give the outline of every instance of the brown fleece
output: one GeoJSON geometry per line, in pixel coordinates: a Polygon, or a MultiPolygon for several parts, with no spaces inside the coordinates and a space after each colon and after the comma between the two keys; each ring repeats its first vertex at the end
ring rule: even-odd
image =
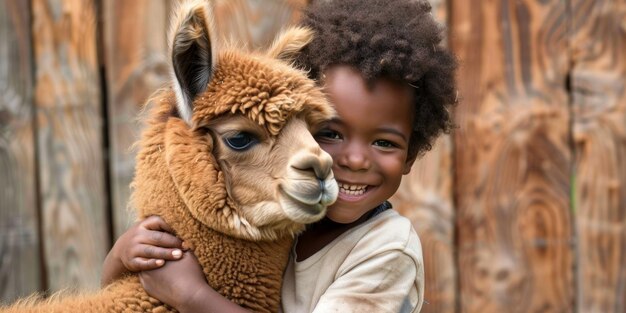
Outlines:
{"type": "MultiPolygon", "coordinates": [[[[188,193],[204,197],[203,203],[212,204],[213,210],[223,210],[226,206],[235,207],[223,189],[223,180],[210,152],[201,150],[211,145],[199,143],[193,144],[189,141],[211,140],[209,136],[194,136],[193,132],[179,119],[167,115],[174,110],[164,100],[160,107],[156,109],[152,121],[141,142],[141,151],[137,157],[137,173],[134,183],[133,205],[141,209],[140,216],[159,215],[175,230],[178,236],[191,246],[203,269],[211,287],[234,302],[254,311],[267,312],[276,312],[278,308],[282,275],[293,239],[292,235],[286,235],[276,241],[251,241],[237,238],[219,233],[203,224],[193,217],[180,197],[179,190],[189,188],[188,193]],[[195,175],[204,176],[212,175],[218,177],[215,184],[208,186],[192,183],[195,175]],[[172,176],[185,177],[190,183],[186,187],[176,186],[172,176]],[[188,161],[187,156],[192,159],[196,159],[194,163],[188,162],[167,164],[168,154],[173,154],[169,159],[188,161]],[[165,177],[163,173],[170,172],[171,176],[165,177]]],[[[205,177],[197,177],[196,182],[206,181],[205,177]]]]}

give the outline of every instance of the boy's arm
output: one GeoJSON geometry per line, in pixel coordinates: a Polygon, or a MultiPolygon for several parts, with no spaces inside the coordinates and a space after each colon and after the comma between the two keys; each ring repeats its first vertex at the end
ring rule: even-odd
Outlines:
{"type": "Polygon", "coordinates": [[[245,313],[249,313],[251,312],[230,301],[224,297],[207,285],[197,290],[194,295],[194,300],[188,302],[184,305],[176,308],[179,312],[184,313],[213,312],[245,313]]]}
{"type": "Polygon", "coordinates": [[[227,299],[211,288],[206,281],[200,265],[194,255],[190,252],[186,252],[181,260],[173,262],[169,262],[164,266],[155,270],[140,272],[140,279],[145,290],[153,297],[173,307],[182,313],[215,312],[250,312],[227,299]]]}
{"type": "Polygon", "coordinates": [[[421,259],[417,259],[401,250],[387,250],[382,253],[376,254],[354,266],[335,280],[322,296],[316,305],[314,312],[327,312],[331,311],[346,312],[419,312],[423,302],[424,274],[421,259]]]}
{"type": "Polygon", "coordinates": [[[106,257],[104,261],[101,281],[101,285],[104,286],[119,278],[129,272],[135,272],[154,269],[163,265],[166,260],[178,260],[182,255],[182,241],[171,234],[172,230],[159,216],[151,216],[134,225],[125,232],[115,243],[111,250],[106,257]]]}
{"type": "Polygon", "coordinates": [[[129,270],[125,268],[116,250],[115,245],[107,255],[104,261],[103,266],[101,280],[101,286],[105,286],[129,272],[129,270]]]}

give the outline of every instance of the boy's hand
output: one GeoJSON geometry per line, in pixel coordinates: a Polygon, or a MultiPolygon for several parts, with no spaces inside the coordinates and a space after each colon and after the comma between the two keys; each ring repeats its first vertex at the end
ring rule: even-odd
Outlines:
{"type": "Polygon", "coordinates": [[[162,266],[165,260],[179,260],[182,256],[182,241],[173,235],[173,230],[159,216],[150,216],[132,227],[119,238],[114,246],[119,246],[117,250],[119,253],[120,259],[125,268],[130,271],[135,272],[155,269],[162,266]]]}
{"type": "Polygon", "coordinates": [[[196,295],[210,288],[207,283],[205,277],[196,257],[190,252],[185,252],[181,260],[173,262],[169,262],[161,268],[148,271],[143,271],[139,273],[140,280],[144,288],[149,295],[175,308],[180,311],[182,307],[196,300],[196,295]]]}
{"type": "Polygon", "coordinates": [[[150,216],[144,220],[135,224],[124,233],[116,242],[104,261],[101,281],[103,286],[106,285],[129,271],[134,272],[146,270],[150,270],[161,267],[165,262],[165,260],[176,260],[182,257],[183,246],[182,241],[173,235],[173,230],[159,216],[150,216]]]}

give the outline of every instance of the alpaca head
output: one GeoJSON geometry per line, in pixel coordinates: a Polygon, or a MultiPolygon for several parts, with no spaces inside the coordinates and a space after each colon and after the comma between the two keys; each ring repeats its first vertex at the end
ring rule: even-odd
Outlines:
{"type": "Polygon", "coordinates": [[[179,118],[169,119],[165,130],[165,156],[168,169],[180,196],[194,218],[206,225],[221,232],[245,239],[264,240],[295,233],[303,229],[303,225],[320,219],[324,216],[326,207],[335,201],[339,189],[331,171],[332,158],[317,145],[312,134],[335,113],[314,82],[306,78],[305,73],[289,66],[292,57],[311,40],[312,32],[302,28],[292,28],[281,35],[266,52],[243,52],[235,48],[219,44],[211,23],[211,9],[207,1],[190,1],[182,4],[176,11],[169,37],[172,66],[172,86],[175,96],[163,101],[175,101],[179,118]]]}

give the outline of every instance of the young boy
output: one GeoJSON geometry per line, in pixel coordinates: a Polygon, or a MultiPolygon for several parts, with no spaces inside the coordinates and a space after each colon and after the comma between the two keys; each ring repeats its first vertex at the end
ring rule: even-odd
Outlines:
{"type": "MultiPolygon", "coordinates": [[[[418,155],[428,150],[437,136],[451,127],[449,108],[455,101],[454,71],[456,64],[452,55],[440,47],[442,29],[433,19],[427,1],[405,0],[343,0],[339,1],[321,1],[312,5],[306,13],[303,24],[315,30],[317,36],[304,50],[297,64],[310,71],[311,77],[319,81],[339,115],[315,135],[321,147],[333,157],[333,171],[340,187],[338,201],[331,206],[323,220],[310,226],[298,237],[284,279],[282,290],[282,311],[287,312],[418,312],[422,306],[424,282],[421,246],[418,238],[409,221],[392,210],[386,200],[395,193],[403,175],[407,174],[418,155]]],[[[136,225],[119,238],[104,263],[103,284],[127,271],[142,271],[140,277],[148,293],[182,312],[236,312],[245,310],[224,298],[209,287],[193,254],[182,252],[180,240],[167,233],[169,227],[157,217],[151,217],[136,225]],[[163,266],[166,260],[179,260],[163,266]]]]}

